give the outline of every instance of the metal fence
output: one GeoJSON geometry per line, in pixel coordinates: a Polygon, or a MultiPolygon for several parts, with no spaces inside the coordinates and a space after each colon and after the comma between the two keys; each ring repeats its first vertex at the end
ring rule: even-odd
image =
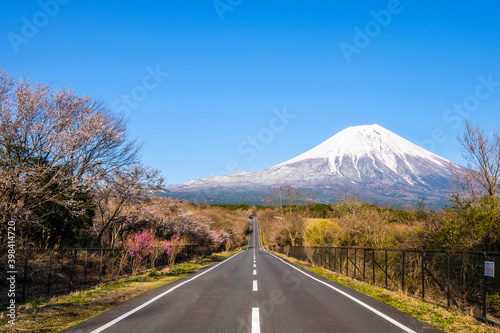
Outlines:
{"type": "MultiPolygon", "coordinates": [[[[69,249],[22,249],[16,250],[16,298],[23,300],[44,296],[64,293],[79,289],[102,282],[114,280],[119,277],[132,274],[133,268],[140,272],[150,268],[168,265],[168,256],[165,252],[153,261],[149,256],[139,263],[124,249],[87,248],[71,248],[69,249]]],[[[207,246],[185,245],[175,259],[176,263],[213,254],[224,250],[223,246],[207,246]]],[[[0,256],[2,264],[0,268],[0,286],[3,290],[7,290],[8,254],[1,252],[0,256]]],[[[1,294],[0,303],[4,304],[6,295],[1,294]]]]}
{"type": "Polygon", "coordinates": [[[276,251],[299,260],[309,262],[313,264],[353,278],[392,290],[397,290],[431,303],[445,307],[457,309],[484,321],[498,325],[500,321],[500,292],[499,267],[493,263],[500,262],[500,253],[496,252],[423,251],[417,250],[329,247],[275,246],[271,248],[276,251]]]}

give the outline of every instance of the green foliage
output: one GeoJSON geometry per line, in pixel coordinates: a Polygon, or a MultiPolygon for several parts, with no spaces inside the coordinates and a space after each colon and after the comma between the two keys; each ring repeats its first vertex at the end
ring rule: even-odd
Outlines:
{"type": "Polygon", "coordinates": [[[498,294],[490,294],[486,296],[486,300],[489,307],[493,309],[497,317],[498,316],[500,315],[500,294],[496,293],[498,294]]]}
{"type": "Polygon", "coordinates": [[[310,210],[315,217],[325,219],[330,215],[333,210],[332,205],[326,204],[311,204],[310,206],[310,210]]]}
{"type": "Polygon", "coordinates": [[[454,249],[465,249],[487,251],[498,251],[500,248],[500,199],[494,199],[486,196],[478,202],[463,200],[455,197],[453,204],[448,210],[454,213],[451,218],[444,221],[442,230],[436,236],[443,248],[454,249]]]}
{"type": "Polygon", "coordinates": [[[253,207],[246,204],[241,204],[237,205],[233,204],[217,204],[213,206],[216,207],[220,207],[224,208],[229,211],[233,212],[239,210],[244,210],[244,211],[248,210],[253,207]]]}
{"type": "Polygon", "coordinates": [[[69,171],[62,171],[60,168],[47,171],[45,176],[33,182],[38,189],[39,196],[51,197],[54,198],[32,208],[32,214],[37,217],[39,223],[26,223],[19,226],[20,233],[26,238],[35,241],[36,245],[46,247],[69,246],[81,239],[82,231],[87,230],[92,224],[92,220],[94,216],[94,206],[92,202],[92,196],[90,192],[83,189],[75,189],[67,182],[54,182],[55,174],[69,171]]]}

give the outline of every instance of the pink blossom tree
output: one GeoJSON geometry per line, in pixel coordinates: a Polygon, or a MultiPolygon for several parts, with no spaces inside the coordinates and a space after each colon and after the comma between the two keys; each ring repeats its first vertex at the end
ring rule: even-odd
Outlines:
{"type": "Polygon", "coordinates": [[[135,233],[128,237],[128,252],[130,256],[134,258],[132,271],[135,275],[142,261],[150,254],[153,247],[154,236],[149,230],[143,230],[135,233]]]}
{"type": "Polygon", "coordinates": [[[170,238],[170,240],[165,242],[165,248],[164,246],[165,251],[168,255],[168,264],[170,271],[173,267],[177,256],[180,253],[185,245],[185,241],[178,233],[170,238]]]}

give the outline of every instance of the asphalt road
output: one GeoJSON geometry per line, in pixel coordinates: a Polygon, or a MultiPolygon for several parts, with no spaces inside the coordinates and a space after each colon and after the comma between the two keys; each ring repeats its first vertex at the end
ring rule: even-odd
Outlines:
{"type": "Polygon", "coordinates": [[[246,249],[220,263],[209,267],[195,274],[138,296],[96,317],[64,331],[65,332],[114,332],[118,333],[137,332],[300,332],[441,332],[395,309],[364,295],[314,274],[260,249],[258,234],[258,221],[254,217],[251,221],[248,245],[246,249]]]}

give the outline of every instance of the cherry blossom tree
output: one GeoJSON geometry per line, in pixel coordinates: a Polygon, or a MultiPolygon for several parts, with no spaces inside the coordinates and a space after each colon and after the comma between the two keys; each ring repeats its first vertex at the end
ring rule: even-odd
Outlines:
{"type": "Polygon", "coordinates": [[[177,255],[181,252],[184,247],[185,243],[185,241],[178,233],[170,238],[170,240],[165,243],[165,252],[167,253],[168,257],[168,265],[170,270],[173,268],[177,255]]]}
{"type": "Polygon", "coordinates": [[[153,169],[139,165],[132,165],[114,171],[105,175],[102,180],[96,184],[95,189],[94,201],[96,212],[95,221],[93,227],[98,242],[101,243],[102,238],[107,232],[110,247],[113,247],[119,234],[122,232],[127,223],[134,219],[128,213],[139,210],[137,208],[144,207],[146,202],[152,199],[155,192],[161,190],[163,183],[163,179],[158,170],[153,169]]]}
{"type": "MultiPolygon", "coordinates": [[[[139,144],[127,139],[126,127],[124,119],[116,116],[102,104],[89,97],[77,95],[73,90],[65,88],[53,90],[49,84],[32,83],[25,79],[15,80],[0,68],[0,218],[3,230],[9,220],[16,220],[20,229],[26,228],[30,225],[42,230],[57,232],[57,228],[51,227],[47,217],[56,210],[62,211],[69,216],[78,216],[89,213],[88,201],[81,201],[108,175],[138,161],[139,144]]],[[[71,218],[67,218],[67,223],[71,223],[71,218]]]]}

